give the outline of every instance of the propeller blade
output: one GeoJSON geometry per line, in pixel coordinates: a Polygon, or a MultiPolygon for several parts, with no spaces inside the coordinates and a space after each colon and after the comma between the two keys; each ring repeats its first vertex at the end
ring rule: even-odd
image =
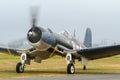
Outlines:
{"type": "Polygon", "coordinates": [[[31,19],[32,23],[32,27],[33,29],[36,25],[38,14],[39,10],[39,6],[33,6],[30,8],[31,10],[30,9],[31,13],[31,18],[32,20],[31,19]]]}

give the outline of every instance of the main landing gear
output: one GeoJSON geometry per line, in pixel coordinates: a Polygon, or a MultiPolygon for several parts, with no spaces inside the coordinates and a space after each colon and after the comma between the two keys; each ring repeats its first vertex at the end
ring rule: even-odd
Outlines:
{"type": "Polygon", "coordinates": [[[72,57],[72,56],[69,52],[66,56],[67,68],[67,73],[70,74],[74,74],[75,72],[75,68],[74,63],[75,63],[73,58],[72,57]]]}
{"type": "Polygon", "coordinates": [[[26,53],[22,53],[21,58],[20,56],[21,62],[17,63],[16,68],[16,72],[19,73],[23,73],[24,71],[25,65],[26,59],[27,61],[27,57],[26,53]]]}
{"type": "MultiPolygon", "coordinates": [[[[70,74],[74,74],[75,72],[75,65],[74,67],[75,62],[74,58],[73,58],[71,53],[67,53],[66,57],[67,67],[67,73],[70,74]]],[[[88,59],[84,57],[81,57],[81,59],[83,66],[83,70],[86,70],[86,66],[88,61],[88,59]]]]}

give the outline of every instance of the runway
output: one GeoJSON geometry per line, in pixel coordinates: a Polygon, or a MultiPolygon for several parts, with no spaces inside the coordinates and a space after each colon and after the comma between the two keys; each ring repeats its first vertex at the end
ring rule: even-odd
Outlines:
{"type": "Polygon", "coordinates": [[[4,79],[0,79],[1,80],[119,80],[120,78],[120,74],[83,74],[79,75],[72,75],[64,76],[60,76],[46,77],[41,77],[27,78],[18,78],[4,79]]]}

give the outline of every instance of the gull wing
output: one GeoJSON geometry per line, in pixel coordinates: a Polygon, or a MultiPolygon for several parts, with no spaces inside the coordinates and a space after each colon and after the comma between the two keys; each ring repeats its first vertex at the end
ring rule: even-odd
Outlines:
{"type": "Polygon", "coordinates": [[[82,56],[90,60],[98,59],[101,58],[108,57],[116,55],[119,55],[120,53],[120,45],[114,45],[112,46],[107,46],[103,47],[91,48],[78,50],[77,53],[82,56]]]}
{"type": "Polygon", "coordinates": [[[3,53],[15,55],[19,55],[19,53],[17,51],[19,50],[15,49],[11,49],[2,47],[0,47],[0,53],[3,53]]]}

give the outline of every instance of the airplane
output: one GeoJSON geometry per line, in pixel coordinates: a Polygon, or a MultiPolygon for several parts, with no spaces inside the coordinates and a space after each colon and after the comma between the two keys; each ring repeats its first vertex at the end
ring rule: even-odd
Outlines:
{"type": "Polygon", "coordinates": [[[81,61],[81,62],[83,65],[83,70],[86,70],[86,65],[87,67],[88,60],[93,60],[101,58],[110,57],[110,56],[119,55],[120,53],[120,45],[115,45],[100,47],[92,47],[92,32],[90,28],[87,28],[86,31],[84,41],[85,42],[81,43],[75,38],[75,33],[74,36],[73,36],[66,31],[64,31],[60,33],[53,32],[52,30],[48,28],[49,29],[44,29],[43,27],[39,27],[36,25],[37,19],[37,12],[33,12],[32,15],[32,25],[30,29],[27,34],[27,40],[28,42],[32,47],[26,50],[22,50],[13,48],[10,48],[2,46],[2,48],[0,45],[0,52],[11,53],[9,54],[20,56],[21,62],[18,62],[16,66],[16,72],[19,73],[23,73],[26,64],[30,65],[31,60],[33,60],[38,63],[41,63],[41,61],[52,57],[56,55],[62,56],[66,58],[67,68],[67,73],[70,74],[74,74],[75,72],[75,68],[74,63],[75,65],[75,60],[81,61]]]}

